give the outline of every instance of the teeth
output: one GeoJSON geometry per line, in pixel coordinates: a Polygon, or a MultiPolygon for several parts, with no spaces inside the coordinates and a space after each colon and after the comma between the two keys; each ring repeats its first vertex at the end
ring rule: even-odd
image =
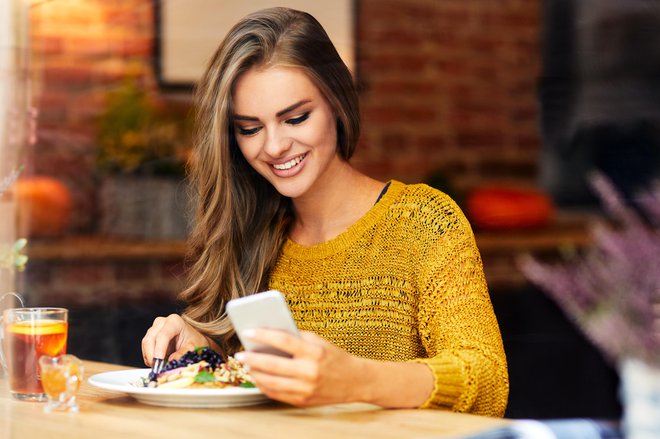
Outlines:
{"type": "Polygon", "coordinates": [[[301,162],[305,157],[305,155],[301,155],[285,163],[279,164],[273,164],[273,167],[278,170],[287,170],[295,166],[301,162]]]}

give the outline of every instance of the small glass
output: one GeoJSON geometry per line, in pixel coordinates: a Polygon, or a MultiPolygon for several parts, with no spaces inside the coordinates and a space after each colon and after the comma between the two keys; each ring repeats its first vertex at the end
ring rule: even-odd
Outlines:
{"type": "Polygon", "coordinates": [[[73,355],[68,354],[53,357],[49,356],[42,356],[39,360],[41,375],[41,381],[48,400],[43,410],[48,413],[54,410],[61,409],[75,412],[79,411],[79,407],[77,403],[76,398],[80,385],[83,379],[84,369],[82,361],[73,355]]]}

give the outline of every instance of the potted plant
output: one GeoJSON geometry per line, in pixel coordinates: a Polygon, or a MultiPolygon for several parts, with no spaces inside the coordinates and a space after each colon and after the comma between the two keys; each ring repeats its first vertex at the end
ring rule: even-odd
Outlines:
{"type": "Polygon", "coordinates": [[[185,183],[185,163],[188,155],[190,126],[186,108],[181,109],[171,105],[167,105],[151,96],[132,79],[108,93],[105,107],[98,121],[98,153],[96,159],[97,168],[102,176],[99,195],[100,211],[100,233],[113,236],[152,239],[180,239],[186,237],[188,230],[188,195],[185,183]]]}
{"type": "MultiPolygon", "coordinates": [[[[22,306],[22,298],[14,292],[7,292],[3,291],[8,285],[11,289],[14,281],[11,277],[15,271],[23,271],[29,258],[23,253],[28,241],[24,238],[19,238],[12,243],[0,242],[0,314],[7,305],[9,300],[15,298],[19,300],[22,306]],[[5,274],[9,274],[9,279],[5,278],[5,274]]],[[[0,202],[5,192],[16,182],[21,170],[15,170],[0,180],[0,202]]],[[[0,378],[3,374],[3,368],[0,366],[0,378]]]]}
{"type": "Polygon", "coordinates": [[[528,279],[546,291],[587,336],[619,369],[621,380],[621,395],[624,412],[623,427],[627,438],[640,439],[660,437],[660,183],[634,200],[626,202],[603,175],[596,175],[590,180],[609,214],[609,219],[592,227],[592,244],[583,254],[574,254],[564,264],[548,265],[526,255],[520,262],[521,269],[528,279]]]}
{"type": "MultiPolygon", "coordinates": [[[[13,244],[7,245],[0,242],[0,270],[14,270],[23,271],[28,259],[22,252],[26,246],[27,240],[23,238],[16,240],[13,244]]],[[[14,184],[18,177],[20,170],[15,170],[7,176],[0,180],[0,197],[14,184]]]]}

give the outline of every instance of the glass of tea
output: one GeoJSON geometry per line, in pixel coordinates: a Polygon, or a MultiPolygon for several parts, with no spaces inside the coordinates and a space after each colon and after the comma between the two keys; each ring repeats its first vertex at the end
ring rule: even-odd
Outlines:
{"type": "Polygon", "coordinates": [[[12,308],[4,311],[2,315],[2,345],[3,363],[7,370],[10,391],[16,399],[31,401],[44,401],[48,398],[43,389],[39,365],[39,358],[44,355],[53,357],[62,355],[66,353],[68,326],[68,310],[63,308],[12,308]]]}
{"type": "Polygon", "coordinates": [[[80,410],[76,400],[77,393],[83,378],[84,369],[82,361],[70,354],[52,357],[45,355],[41,356],[39,360],[42,386],[48,398],[48,402],[44,407],[44,412],[50,412],[54,410],[62,409],[76,412],[80,410]]]}

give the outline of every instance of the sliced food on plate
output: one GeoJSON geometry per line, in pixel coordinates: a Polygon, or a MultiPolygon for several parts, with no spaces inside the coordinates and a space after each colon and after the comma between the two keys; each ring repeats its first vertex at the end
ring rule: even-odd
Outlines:
{"type": "Polygon", "coordinates": [[[251,388],[255,386],[251,378],[241,363],[230,355],[225,363],[222,357],[216,352],[205,346],[188,352],[178,359],[168,362],[158,374],[152,372],[146,377],[142,377],[136,386],[155,388],[211,388],[240,387],[251,388]]]}

